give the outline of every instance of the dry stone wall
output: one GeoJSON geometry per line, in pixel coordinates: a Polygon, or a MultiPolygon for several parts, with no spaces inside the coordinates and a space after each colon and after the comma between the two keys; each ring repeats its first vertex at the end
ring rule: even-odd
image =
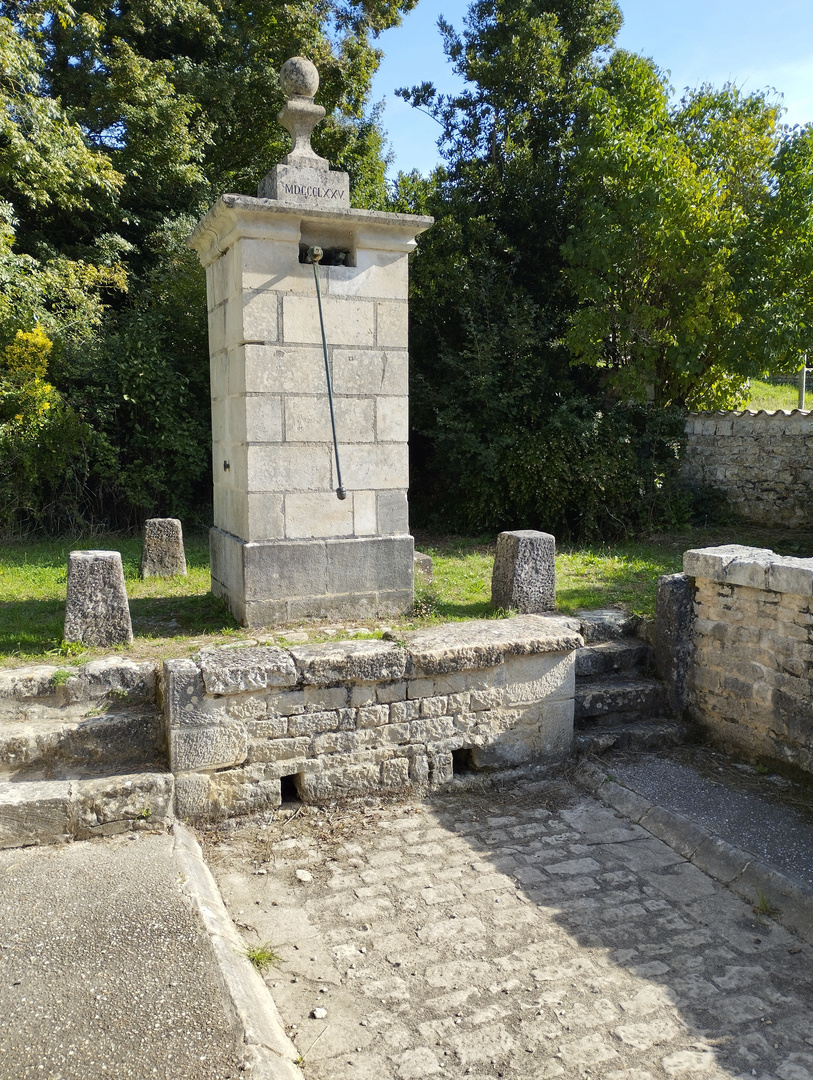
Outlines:
{"type": "Polygon", "coordinates": [[[795,528],[813,527],[813,412],[796,410],[779,412],[721,412],[692,414],[686,424],[687,443],[683,465],[683,476],[690,484],[706,486],[724,492],[737,516],[754,524],[795,528]]]}
{"type": "Polygon", "coordinates": [[[290,648],[260,647],[211,650],[192,660],[170,660],[164,664],[164,692],[171,766],[176,778],[176,812],[181,819],[198,820],[280,805],[284,777],[303,801],[321,801],[366,791],[402,790],[410,785],[440,787],[452,777],[456,763],[480,767],[513,765],[531,761],[561,761],[569,755],[573,731],[575,650],[584,644],[574,620],[528,615],[506,620],[468,622],[407,634],[402,642],[360,641],[290,648]]]}
{"type": "Polygon", "coordinates": [[[687,684],[689,714],[713,740],[725,748],[769,758],[813,772],[813,560],[781,557],[768,550],[731,545],[685,552],[683,568],[695,586],[691,656],[687,684]]]}

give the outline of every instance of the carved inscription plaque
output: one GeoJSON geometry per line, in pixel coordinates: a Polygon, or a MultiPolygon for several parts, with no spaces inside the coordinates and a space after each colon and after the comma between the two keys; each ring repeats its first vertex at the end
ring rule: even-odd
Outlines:
{"type": "Polygon", "coordinates": [[[345,173],[336,171],[297,167],[280,164],[273,169],[260,184],[258,193],[261,198],[270,198],[296,206],[349,207],[349,176],[345,173]]]}

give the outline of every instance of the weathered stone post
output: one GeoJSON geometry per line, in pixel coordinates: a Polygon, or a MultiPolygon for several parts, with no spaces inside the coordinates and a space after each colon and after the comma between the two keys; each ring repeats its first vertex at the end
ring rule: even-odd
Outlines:
{"type": "Polygon", "coordinates": [[[110,646],[120,644],[133,644],[133,635],[121,555],[118,551],[94,550],[78,550],[69,553],[67,576],[67,589],[64,637],[67,642],[80,642],[88,646],[110,646]]]}
{"type": "Polygon", "coordinates": [[[550,612],[555,609],[555,536],[534,530],[502,531],[498,536],[493,572],[491,601],[494,606],[515,609],[521,614],[550,612]]]}
{"type": "Polygon", "coordinates": [[[209,316],[214,480],[214,527],[210,533],[212,589],[245,625],[304,617],[360,615],[401,611],[412,602],[413,570],[407,506],[408,459],[407,273],[416,235],[430,227],[432,218],[351,209],[347,174],[336,172],[310,148],[310,131],[325,112],[313,102],[319,78],[310,62],[296,57],[282,67],[282,87],[290,100],[278,117],[295,138],[292,152],[260,183],[260,198],[224,194],[188,238],[206,268],[209,316]],[[343,484],[348,497],[336,498],[337,476],[314,269],[306,260],[312,246],[324,251],[319,270],[343,484]]]}
{"type": "Polygon", "coordinates": [[[141,577],[171,577],[177,575],[186,575],[187,571],[181,520],[172,518],[155,518],[145,520],[144,537],[140,568],[141,577]]]}

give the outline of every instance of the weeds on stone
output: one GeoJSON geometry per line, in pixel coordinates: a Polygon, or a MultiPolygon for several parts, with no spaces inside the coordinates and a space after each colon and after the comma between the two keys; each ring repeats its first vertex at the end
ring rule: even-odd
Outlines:
{"type": "Polygon", "coordinates": [[[245,949],[244,954],[258,972],[263,973],[270,968],[278,966],[282,961],[282,957],[275,950],[270,940],[255,946],[250,946],[245,949]]]}
{"type": "Polygon", "coordinates": [[[301,1066],[305,1064],[305,1060],[307,1055],[321,1038],[328,1029],[329,1025],[327,1024],[311,1043],[305,1051],[299,1055],[294,1064],[301,1066]]]}
{"type": "Polygon", "coordinates": [[[753,907],[754,913],[761,918],[774,918],[779,915],[780,911],[761,890],[756,890],[756,902],[753,907]]]}
{"type": "Polygon", "coordinates": [[[78,656],[82,654],[86,651],[85,646],[80,642],[70,642],[62,638],[59,643],[55,648],[48,650],[47,655],[66,657],[78,656]]]}
{"type": "Polygon", "coordinates": [[[64,669],[59,669],[52,676],[50,682],[52,686],[56,687],[65,685],[67,683],[74,673],[64,669]]]}

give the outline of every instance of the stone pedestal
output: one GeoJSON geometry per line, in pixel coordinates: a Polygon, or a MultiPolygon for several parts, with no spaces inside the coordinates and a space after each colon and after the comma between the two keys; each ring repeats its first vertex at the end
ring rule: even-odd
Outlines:
{"type": "Polygon", "coordinates": [[[69,552],[64,636],[66,641],[92,645],[108,646],[133,643],[133,636],[121,556],[117,551],[88,550],[69,552]]]}
{"type": "Polygon", "coordinates": [[[522,614],[542,613],[555,610],[555,536],[532,530],[516,530],[499,533],[492,579],[492,604],[497,607],[514,609],[522,614]]]}
{"type": "Polygon", "coordinates": [[[303,617],[361,616],[402,611],[412,603],[413,572],[407,508],[408,462],[407,263],[417,235],[432,224],[428,218],[317,205],[226,194],[215,205],[188,239],[206,266],[211,368],[215,526],[211,534],[212,587],[242,624],[259,625],[303,617]],[[344,263],[319,268],[345,500],[336,499],[337,476],[313,265],[303,261],[310,246],[318,246],[344,263]]]}
{"type": "Polygon", "coordinates": [[[177,575],[186,575],[187,571],[181,523],[180,519],[162,519],[156,518],[146,520],[140,568],[141,577],[169,577],[177,575]]]}

